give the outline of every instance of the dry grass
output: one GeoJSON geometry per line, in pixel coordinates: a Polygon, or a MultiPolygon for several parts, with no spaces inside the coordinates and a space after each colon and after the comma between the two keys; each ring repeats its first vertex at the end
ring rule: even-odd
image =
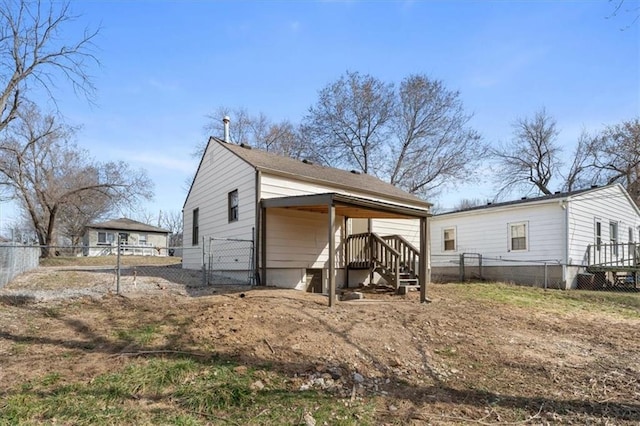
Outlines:
{"type": "MultiPolygon", "coordinates": [[[[637,294],[605,298],[601,293],[552,291],[490,284],[454,285],[432,285],[428,292],[433,304],[420,305],[416,292],[405,296],[368,294],[364,302],[343,302],[329,310],[325,296],[275,289],[231,290],[204,297],[189,297],[170,288],[164,290],[44,304],[14,304],[0,295],[0,391],[4,397],[0,409],[0,422],[99,424],[302,424],[305,413],[326,424],[638,424],[640,417],[640,311],[637,294]]],[[[61,286],[67,279],[57,276],[61,286]]]]}

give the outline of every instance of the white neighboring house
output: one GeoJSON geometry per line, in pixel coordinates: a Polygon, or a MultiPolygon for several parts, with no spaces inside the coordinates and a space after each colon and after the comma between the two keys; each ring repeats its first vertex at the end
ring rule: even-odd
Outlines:
{"type": "MultiPolygon", "coordinates": [[[[487,279],[541,286],[546,286],[565,289],[577,287],[577,275],[584,272],[638,274],[637,250],[640,239],[640,211],[627,192],[619,183],[605,186],[514,201],[492,204],[436,215],[431,220],[432,273],[435,279],[459,277],[460,254],[467,253],[466,262],[473,263],[475,274],[479,271],[475,254],[482,255],[482,277],[487,279]]],[[[616,276],[609,276],[609,280],[614,281],[616,276]]]]}
{"type": "Polygon", "coordinates": [[[170,231],[157,227],[126,218],[120,218],[99,223],[95,223],[86,227],[83,237],[84,255],[91,256],[113,255],[117,253],[116,248],[120,238],[121,249],[120,254],[127,255],[160,256],[169,255],[167,251],[170,231]]]}
{"type": "MultiPolygon", "coordinates": [[[[428,222],[430,204],[370,175],[326,167],[227,142],[211,137],[207,145],[183,207],[184,239],[183,267],[191,269],[212,268],[222,274],[233,275],[234,265],[226,264],[213,268],[211,264],[220,256],[207,252],[211,239],[228,239],[255,240],[255,249],[250,263],[255,272],[255,283],[259,284],[334,294],[336,286],[353,286],[375,276],[384,276],[396,286],[400,286],[401,273],[410,273],[412,279],[426,284],[428,280],[428,222]],[[400,237],[380,236],[367,233],[366,223],[375,218],[391,220],[401,226],[404,220],[416,224],[415,229],[422,230],[422,239],[418,238],[418,247],[409,246],[400,237]]],[[[237,270],[249,262],[240,261],[237,270]]]]}

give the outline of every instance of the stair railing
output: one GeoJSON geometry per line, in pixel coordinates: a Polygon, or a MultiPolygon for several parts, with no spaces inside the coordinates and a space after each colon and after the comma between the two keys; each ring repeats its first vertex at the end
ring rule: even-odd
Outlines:
{"type": "Polygon", "coordinates": [[[419,250],[403,237],[399,235],[390,235],[382,237],[382,239],[395,249],[400,254],[400,264],[401,272],[409,273],[417,277],[417,267],[419,260],[419,250]]]}

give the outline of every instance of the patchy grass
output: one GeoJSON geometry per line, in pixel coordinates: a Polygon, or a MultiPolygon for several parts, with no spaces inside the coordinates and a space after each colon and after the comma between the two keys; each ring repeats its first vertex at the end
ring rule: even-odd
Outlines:
{"type": "Polygon", "coordinates": [[[242,368],[230,362],[214,359],[203,362],[186,358],[182,359],[164,359],[138,360],[119,371],[98,376],[88,382],[67,382],[61,373],[51,373],[39,380],[32,380],[5,394],[4,402],[0,403],[0,424],[52,423],[87,425],[134,424],[232,424],[300,424],[305,414],[313,417],[318,424],[345,425],[359,425],[374,424],[372,405],[359,402],[336,404],[335,399],[326,393],[312,390],[302,391],[292,388],[286,377],[267,371],[242,368]]]}
{"type": "Polygon", "coordinates": [[[472,283],[468,284],[446,284],[456,286],[456,290],[465,298],[478,299],[497,302],[510,305],[544,311],[567,312],[583,311],[588,312],[603,312],[616,314],[629,318],[640,318],[640,293],[622,292],[618,293],[610,292],[601,292],[574,290],[566,291],[545,289],[530,287],[491,283],[472,283]]]}
{"type": "MultiPolygon", "coordinates": [[[[100,256],[58,257],[44,258],[40,259],[40,266],[48,267],[83,266],[87,267],[96,266],[115,266],[117,261],[117,255],[110,255],[108,256],[100,256]]],[[[128,255],[126,256],[120,256],[121,265],[133,266],[148,265],[172,265],[181,263],[181,257],[163,256],[138,256],[128,255]]]]}

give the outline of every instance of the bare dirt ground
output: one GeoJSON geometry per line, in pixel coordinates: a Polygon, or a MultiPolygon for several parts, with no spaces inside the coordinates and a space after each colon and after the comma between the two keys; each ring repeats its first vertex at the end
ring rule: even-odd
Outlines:
{"type": "Polygon", "coordinates": [[[495,285],[432,284],[427,291],[432,303],[420,305],[416,291],[404,296],[372,291],[365,294],[365,300],[341,302],[329,310],[325,296],[289,290],[236,287],[191,287],[154,276],[125,279],[120,296],[113,293],[113,274],[106,271],[73,271],[44,268],[23,275],[0,291],[0,395],[27,380],[63,370],[67,380],[89,381],[95,376],[127,365],[129,353],[144,351],[179,351],[223,356],[251,367],[266,366],[289,377],[294,388],[322,388],[342,399],[364,398],[375,403],[377,424],[638,424],[640,420],[640,318],[615,311],[574,309],[568,304],[558,309],[541,294],[541,304],[509,303],[478,297],[484,289],[495,290],[495,285]],[[158,328],[157,337],[143,345],[123,347],[117,336],[125,330],[139,329],[147,324],[158,328]]]}

